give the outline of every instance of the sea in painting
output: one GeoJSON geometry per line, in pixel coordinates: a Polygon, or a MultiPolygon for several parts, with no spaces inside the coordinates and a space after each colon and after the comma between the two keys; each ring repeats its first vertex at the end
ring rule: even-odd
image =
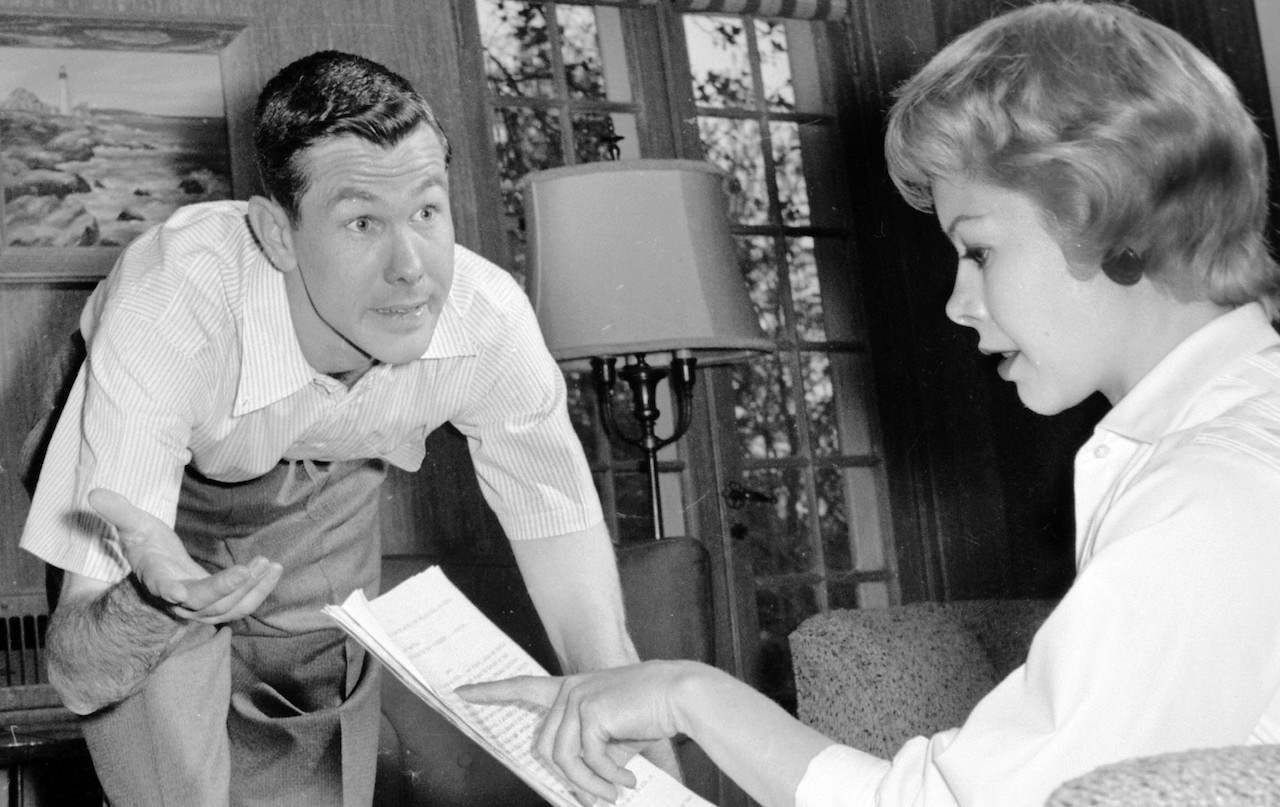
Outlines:
{"type": "Polygon", "coordinates": [[[0,71],[8,76],[8,87],[0,87],[0,179],[3,183],[4,244],[15,247],[122,246],[184,204],[231,197],[228,146],[216,57],[186,55],[0,48],[0,71]],[[18,51],[23,71],[8,70],[18,51]],[[38,57],[44,66],[31,64],[38,57]]]}

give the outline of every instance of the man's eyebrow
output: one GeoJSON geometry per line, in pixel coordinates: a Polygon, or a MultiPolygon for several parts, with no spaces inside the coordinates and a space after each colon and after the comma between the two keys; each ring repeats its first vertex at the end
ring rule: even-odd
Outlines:
{"type": "Polygon", "coordinates": [[[333,209],[350,202],[357,201],[369,201],[375,199],[375,195],[363,189],[352,187],[340,187],[326,200],[325,208],[329,209],[333,209]]]}

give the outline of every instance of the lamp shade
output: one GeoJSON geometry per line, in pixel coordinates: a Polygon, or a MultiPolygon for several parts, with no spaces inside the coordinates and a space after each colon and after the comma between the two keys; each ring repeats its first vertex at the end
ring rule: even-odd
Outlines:
{"type": "MultiPolygon", "coordinates": [[[[704,364],[744,358],[752,352],[773,350],[773,344],[762,332],[740,271],[727,216],[723,172],[708,163],[682,160],[627,160],[558,168],[529,174],[523,182],[528,244],[528,290],[549,350],[561,362],[592,357],[689,350],[704,364]]],[[[581,360],[567,366],[573,370],[586,364],[581,360]]],[[[655,355],[651,363],[660,364],[667,360],[655,355]]]]}

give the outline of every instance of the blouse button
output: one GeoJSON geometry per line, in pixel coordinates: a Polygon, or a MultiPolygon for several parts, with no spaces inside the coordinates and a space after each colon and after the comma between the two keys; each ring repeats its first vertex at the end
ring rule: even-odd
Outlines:
{"type": "Polygon", "coordinates": [[[1095,458],[1100,459],[1106,458],[1110,452],[1110,447],[1106,445],[1100,445],[1095,448],[1094,453],[1095,458]]]}

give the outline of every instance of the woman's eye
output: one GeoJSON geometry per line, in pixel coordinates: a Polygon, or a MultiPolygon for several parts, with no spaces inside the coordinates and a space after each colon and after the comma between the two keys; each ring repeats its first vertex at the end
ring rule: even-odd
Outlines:
{"type": "Polygon", "coordinates": [[[982,247],[972,247],[965,250],[962,256],[962,260],[971,261],[981,268],[986,265],[989,255],[989,249],[982,247]]]}
{"type": "Polygon", "coordinates": [[[372,226],[371,220],[366,217],[360,217],[355,219],[354,219],[348,224],[348,228],[359,233],[367,232],[372,226]]]}
{"type": "Polygon", "coordinates": [[[419,219],[423,221],[428,221],[434,218],[438,214],[434,206],[428,206],[423,208],[419,212],[419,219]]]}

